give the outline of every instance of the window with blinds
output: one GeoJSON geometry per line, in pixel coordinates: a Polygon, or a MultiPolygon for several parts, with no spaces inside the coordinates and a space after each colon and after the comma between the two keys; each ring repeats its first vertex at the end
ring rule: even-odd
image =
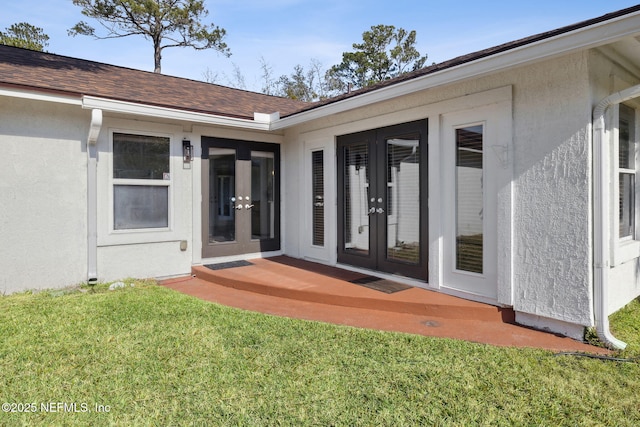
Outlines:
{"type": "Polygon", "coordinates": [[[316,246],[324,246],[324,165],[323,150],[312,151],[311,167],[312,179],[312,244],[316,246]]]}
{"type": "Polygon", "coordinates": [[[636,163],[635,159],[636,155],[635,132],[635,111],[631,108],[621,103],[619,107],[618,148],[618,174],[619,206],[618,210],[619,218],[619,239],[633,239],[635,234],[635,201],[636,163]]]}
{"type": "Polygon", "coordinates": [[[456,268],[460,270],[478,273],[483,272],[483,158],[483,125],[477,125],[456,129],[456,268]]]}

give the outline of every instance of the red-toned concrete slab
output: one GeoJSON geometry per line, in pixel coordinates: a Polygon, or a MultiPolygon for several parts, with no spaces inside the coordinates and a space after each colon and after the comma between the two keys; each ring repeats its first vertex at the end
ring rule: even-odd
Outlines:
{"type": "Polygon", "coordinates": [[[297,260],[287,257],[250,260],[254,265],[217,270],[211,270],[205,267],[193,267],[193,273],[199,278],[236,289],[284,298],[339,306],[352,307],[449,318],[467,318],[471,316],[478,320],[500,320],[512,322],[514,316],[511,310],[457,298],[444,294],[419,288],[413,288],[391,294],[387,294],[348,282],[350,280],[361,278],[362,274],[306,261],[297,260]]]}
{"type": "Polygon", "coordinates": [[[440,318],[431,316],[331,305],[272,296],[238,289],[209,282],[198,278],[188,277],[163,281],[162,285],[180,292],[209,301],[237,308],[269,314],[307,320],[311,320],[363,328],[409,333],[435,337],[450,338],[507,347],[521,347],[540,348],[555,351],[573,351],[606,354],[607,350],[591,346],[568,338],[499,321],[483,321],[472,318],[462,319],[440,318]]]}
{"type": "Polygon", "coordinates": [[[363,276],[359,273],[285,257],[251,260],[253,265],[212,271],[204,267],[193,267],[195,276],[163,281],[162,285],[205,300],[243,309],[275,315],[374,329],[403,332],[438,337],[446,337],[501,346],[530,347],[561,351],[578,351],[604,354],[608,351],[564,337],[523,327],[513,324],[513,312],[488,305],[469,301],[418,288],[413,288],[395,293],[387,294],[347,282],[363,276]]]}

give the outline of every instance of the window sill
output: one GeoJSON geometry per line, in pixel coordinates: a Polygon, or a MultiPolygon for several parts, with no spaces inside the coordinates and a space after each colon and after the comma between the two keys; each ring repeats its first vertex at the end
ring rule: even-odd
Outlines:
{"type": "Polygon", "coordinates": [[[109,246],[135,244],[160,243],[170,241],[183,240],[185,236],[181,236],[176,230],[168,229],[146,229],[124,230],[110,231],[107,235],[98,237],[98,246],[109,246]]]}
{"type": "Polygon", "coordinates": [[[616,266],[640,257],[640,241],[636,240],[626,240],[624,241],[619,241],[615,243],[613,257],[613,266],[616,266]]]}

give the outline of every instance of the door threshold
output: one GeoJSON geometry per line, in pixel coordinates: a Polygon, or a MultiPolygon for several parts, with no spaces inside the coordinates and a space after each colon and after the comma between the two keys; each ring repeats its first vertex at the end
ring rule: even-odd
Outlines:
{"type": "Polygon", "coordinates": [[[430,287],[426,281],[421,280],[393,274],[385,273],[376,270],[372,270],[359,267],[352,266],[347,264],[336,263],[335,266],[346,270],[372,276],[377,277],[395,282],[404,284],[428,290],[437,290],[434,288],[430,287]]]}
{"type": "Polygon", "coordinates": [[[237,261],[253,259],[274,257],[279,256],[284,254],[282,250],[277,251],[262,252],[242,254],[238,255],[216,257],[206,258],[201,259],[199,263],[193,265],[199,265],[216,264],[237,261]]]}

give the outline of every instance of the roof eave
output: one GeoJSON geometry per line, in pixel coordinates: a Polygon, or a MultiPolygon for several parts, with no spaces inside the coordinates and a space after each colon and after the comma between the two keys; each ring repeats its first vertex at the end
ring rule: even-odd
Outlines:
{"type": "Polygon", "coordinates": [[[255,113],[253,120],[212,114],[137,103],[78,94],[57,93],[53,91],[46,91],[38,88],[13,87],[0,85],[0,96],[25,99],[77,106],[87,109],[99,109],[106,112],[187,122],[208,125],[231,127],[264,131],[270,131],[270,124],[280,116],[276,113],[268,114],[255,113]]]}
{"type": "Polygon", "coordinates": [[[109,99],[90,96],[82,96],[82,108],[87,109],[98,109],[108,112],[157,118],[208,125],[222,126],[265,131],[270,130],[269,122],[229,117],[169,108],[109,99]]]}
{"type": "Polygon", "coordinates": [[[31,90],[20,87],[7,86],[0,84],[0,96],[2,96],[40,101],[52,102],[79,106],[82,104],[79,97],[67,94],[63,94],[52,91],[31,90]]]}
{"type": "Polygon", "coordinates": [[[419,91],[486,75],[518,66],[547,59],[564,54],[605,45],[640,32],[640,11],[625,15],[511,49],[480,58],[448,68],[348,98],[332,103],[291,115],[272,123],[270,130],[281,130],[311,121],[395,98],[419,91]]]}

